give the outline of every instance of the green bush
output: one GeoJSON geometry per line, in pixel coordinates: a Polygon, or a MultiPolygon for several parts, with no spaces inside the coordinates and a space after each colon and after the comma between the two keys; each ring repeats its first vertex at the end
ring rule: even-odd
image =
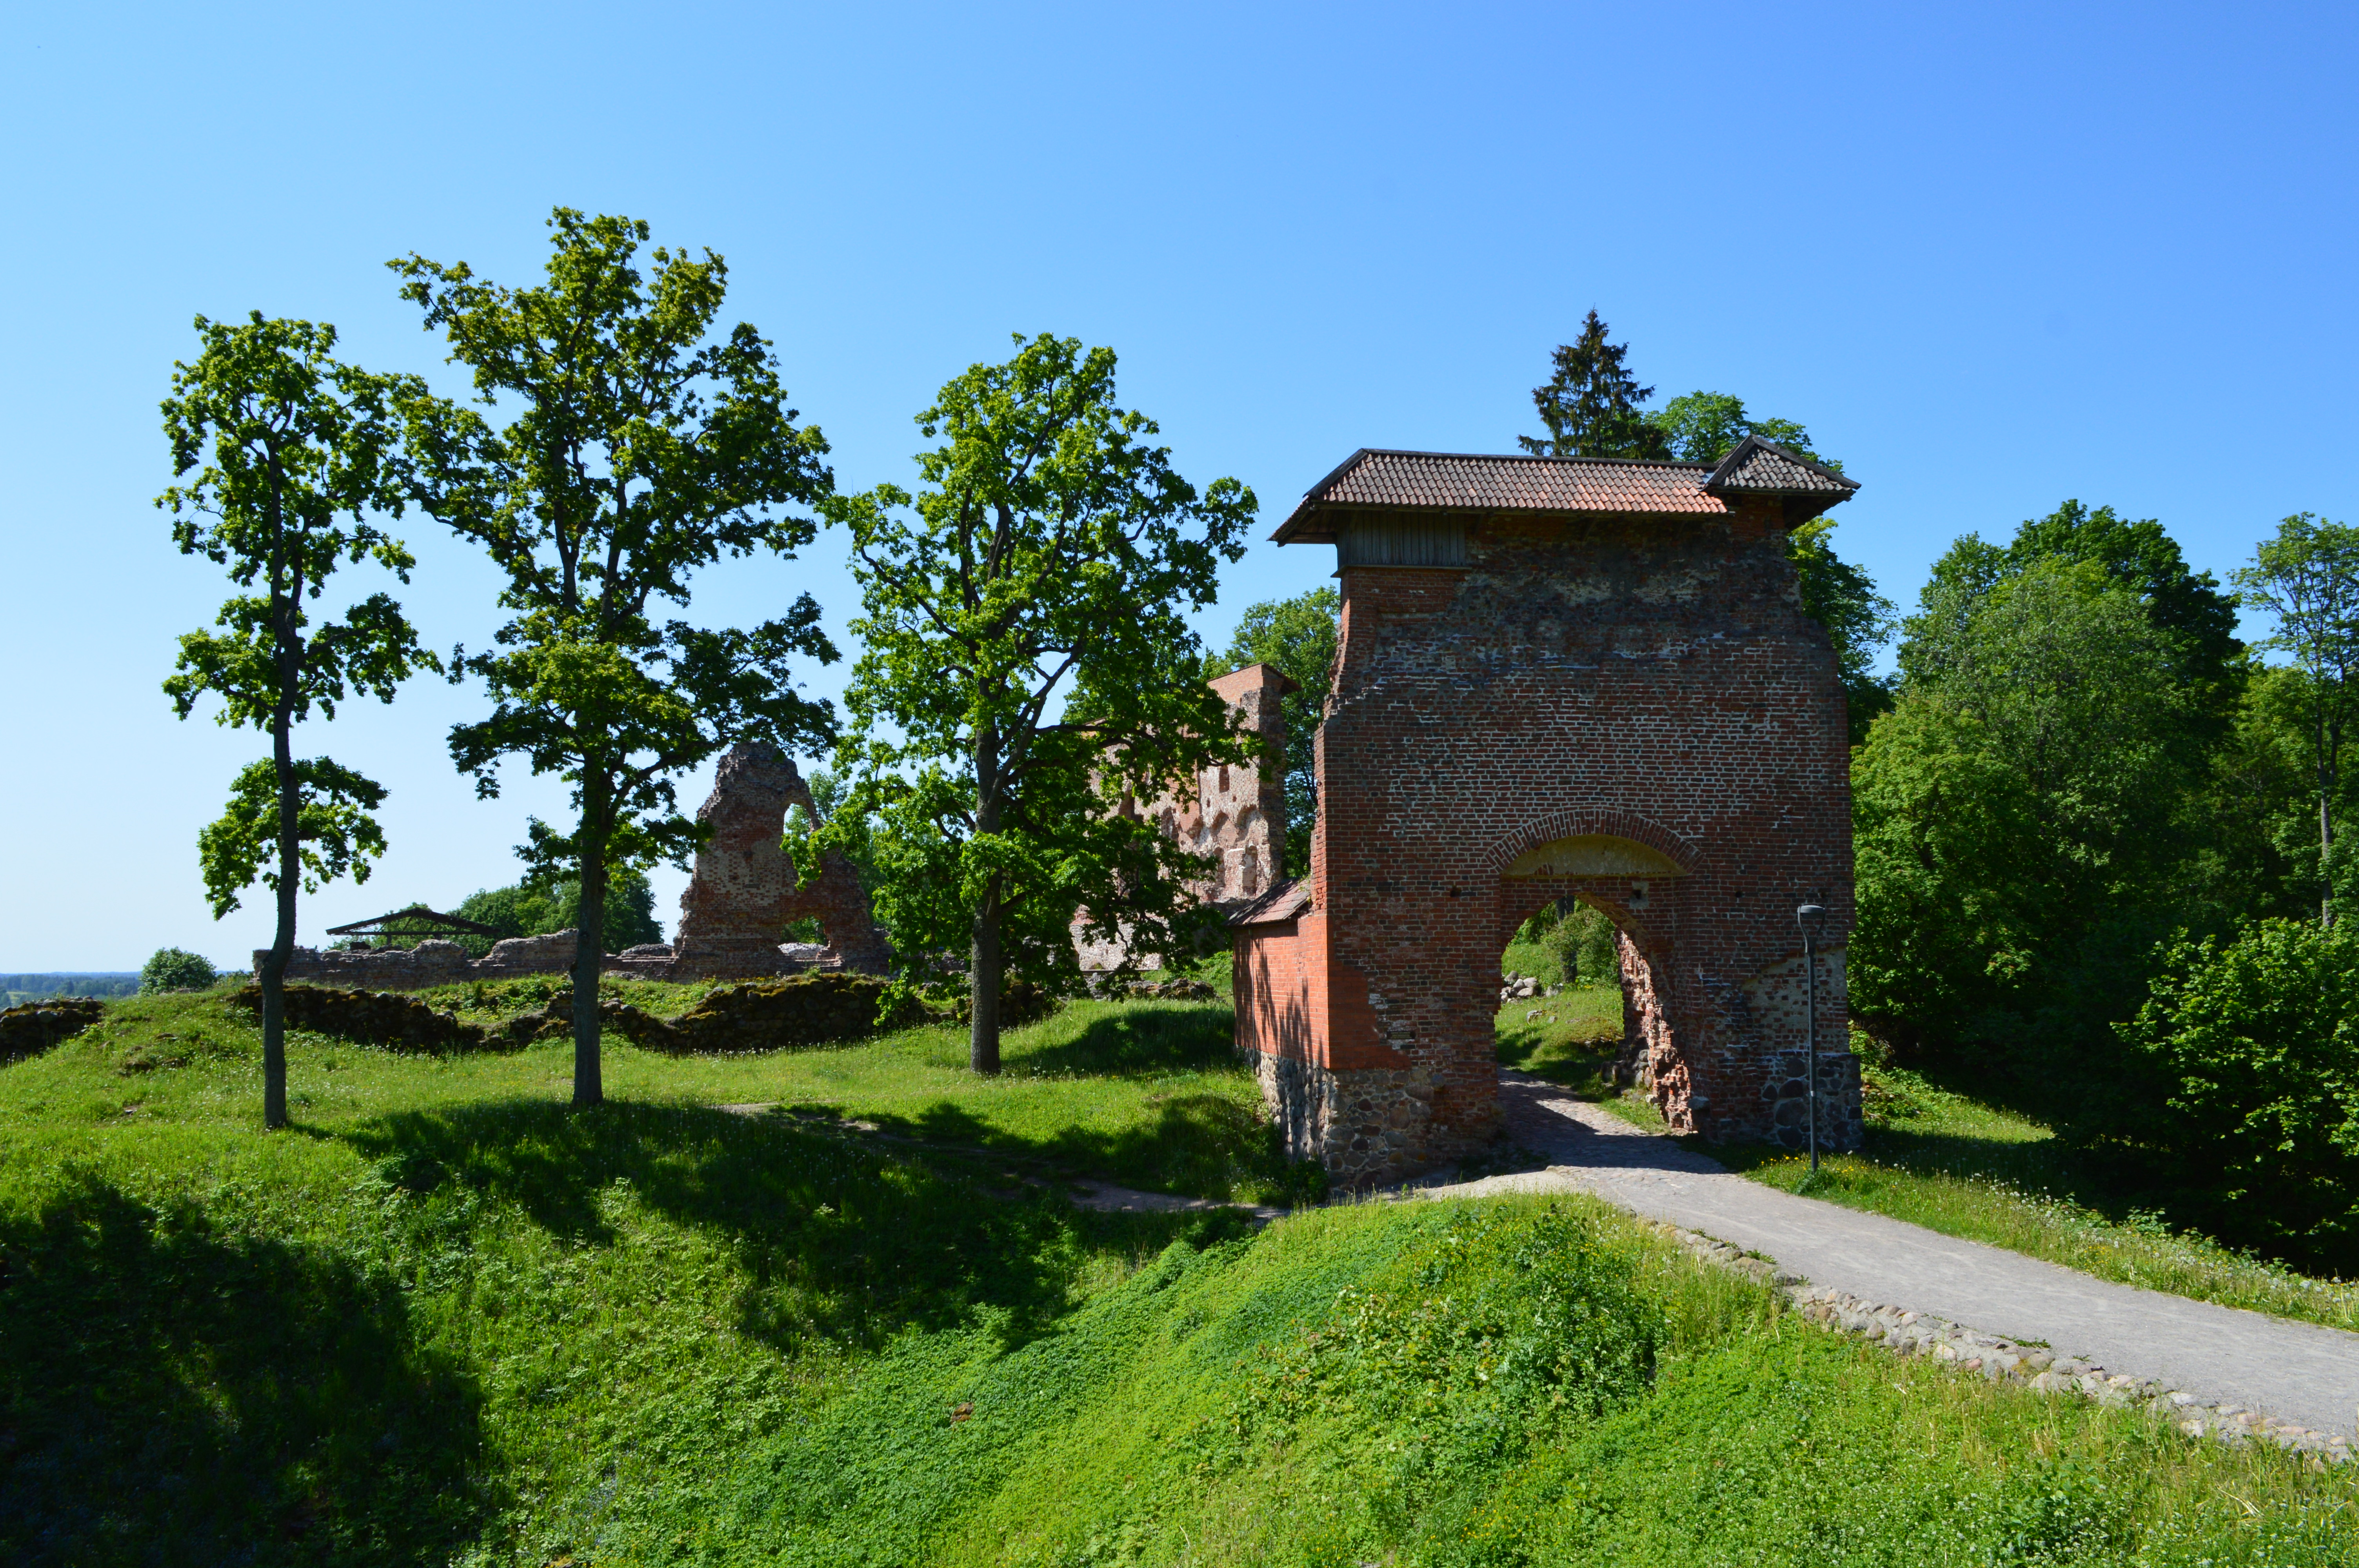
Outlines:
{"type": "Polygon", "coordinates": [[[2154,1100],[2123,1119],[2115,1137],[2125,1149],[2151,1161],[2154,1177],[2179,1189],[2180,1205],[2212,1235],[2346,1269],[2359,1261],[2359,1224],[2351,1197],[2359,1182],[2359,930],[2272,919],[2251,927],[2232,942],[2182,940],[2168,947],[2147,1002],[2120,1035],[2157,1079],[2154,1100]]]}
{"type": "Polygon", "coordinates": [[[158,950],[147,961],[141,971],[140,990],[144,993],[206,989],[217,979],[217,972],[210,961],[201,956],[175,947],[168,946],[158,950]]]}

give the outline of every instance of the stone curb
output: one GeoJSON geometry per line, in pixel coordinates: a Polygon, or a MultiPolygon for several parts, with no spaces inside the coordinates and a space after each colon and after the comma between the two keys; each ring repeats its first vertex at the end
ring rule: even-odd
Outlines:
{"type": "Polygon", "coordinates": [[[2328,1464],[2343,1464],[2354,1457],[2350,1440],[2276,1420],[2236,1404],[2204,1405],[2195,1395],[2152,1381],[2109,1374],[2102,1366],[2015,1342],[1935,1316],[1872,1302],[1830,1287],[1813,1287],[1803,1278],[1709,1236],[1659,1222],[1653,1227],[1697,1260],[1767,1284],[1807,1320],[1835,1332],[1853,1334],[1901,1356],[1922,1356],[1984,1377],[2055,1394],[2074,1395],[2111,1408],[2141,1409],[2167,1418],[2191,1440],[2208,1437],[2232,1447],[2259,1439],[2328,1464]]]}

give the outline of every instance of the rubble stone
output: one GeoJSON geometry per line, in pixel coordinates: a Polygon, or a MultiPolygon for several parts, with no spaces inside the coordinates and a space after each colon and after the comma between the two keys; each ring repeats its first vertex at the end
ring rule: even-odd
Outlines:
{"type": "Polygon", "coordinates": [[[0,1011],[0,1065],[38,1054],[99,1022],[103,1014],[103,1003],[90,998],[56,998],[37,1000],[0,1011]]]}
{"type": "MultiPolygon", "coordinates": [[[[283,989],[287,1026],[389,1049],[446,1054],[502,1048],[507,1042],[490,1036],[484,1029],[433,1009],[419,999],[383,992],[291,984],[283,989]]],[[[260,987],[248,984],[234,995],[234,1003],[258,1015],[261,999],[260,987]]]]}

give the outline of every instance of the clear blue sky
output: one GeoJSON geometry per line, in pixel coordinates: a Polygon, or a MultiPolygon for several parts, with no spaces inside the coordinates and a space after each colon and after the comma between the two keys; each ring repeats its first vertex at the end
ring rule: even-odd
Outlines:
{"type": "MultiPolygon", "coordinates": [[[[521,282],[539,268],[552,203],[647,218],[660,240],[717,249],[732,265],[732,312],[774,337],[799,407],[830,437],[840,484],[908,478],[914,413],[950,373],[1006,351],[1009,331],[1053,330],[1118,350],[1125,400],[1158,419],[1184,474],[1246,480],[1273,526],[1306,485],[1358,446],[1511,450],[1549,353],[1594,305],[1662,395],[1708,387],[1803,423],[1864,484],[1836,537],[1904,605],[1956,535],[1999,535],[2070,496],[2163,519],[2199,567],[2224,573],[2286,513],[2352,516],[2354,16],[2343,6],[978,6],[603,5],[13,7],[6,26],[5,374],[0,377],[0,505],[9,764],[0,772],[0,969],[134,968],[164,943],[236,961],[269,935],[262,898],[216,925],[201,898],[192,839],[260,738],[174,719],[159,689],[179,633],[207,622],[225,589],[212,568],[174,554],[151,498],[169,481],[156,407],[194,316],[263,311],[335,322],[353,359],[451,380],[382,263],[409,250],[521,282]]],[[[301,738],[389,784],[391,854],[373,881],[307,901],[303,930],[513,880],[525,816],[562,813],[559,792],[526,777],[486,804],[450,770],[441,737],[481,699],[433,682],[301,738]]],[[[798,563],[728,567],[701,585],[699,618],[757,619],[809,589],[840,633],[853,596],[834,539],[798,563]]],[[[488,573],[416,516],[402,526],[421,564],[407,600],[433,643],[480,643],[493,620],[488,573]]],[[[1244,605],[1323,581],[1331,551],[1256,546],[1201,627],[1217,643],[1244,605]]],[[[668,924],[682,878],[658,883],[668,924]]]]}

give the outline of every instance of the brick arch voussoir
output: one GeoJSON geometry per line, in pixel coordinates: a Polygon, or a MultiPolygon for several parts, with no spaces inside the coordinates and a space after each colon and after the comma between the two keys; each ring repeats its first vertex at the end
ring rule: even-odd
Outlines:
{"type": "Polygon", "coordinates": [[[1546,814],[1530,819],[1495,843],[1486,856],[1485,871],[1495,877],[1501,875],[1516,858],[1528,849],[1569,837],[1608,836],[1628,839],[1653,848],[1690,873],[1697,869],[1700,857],[1698,847],[1648,818],[1626,811],[1578,808],[1546,814]]]}

